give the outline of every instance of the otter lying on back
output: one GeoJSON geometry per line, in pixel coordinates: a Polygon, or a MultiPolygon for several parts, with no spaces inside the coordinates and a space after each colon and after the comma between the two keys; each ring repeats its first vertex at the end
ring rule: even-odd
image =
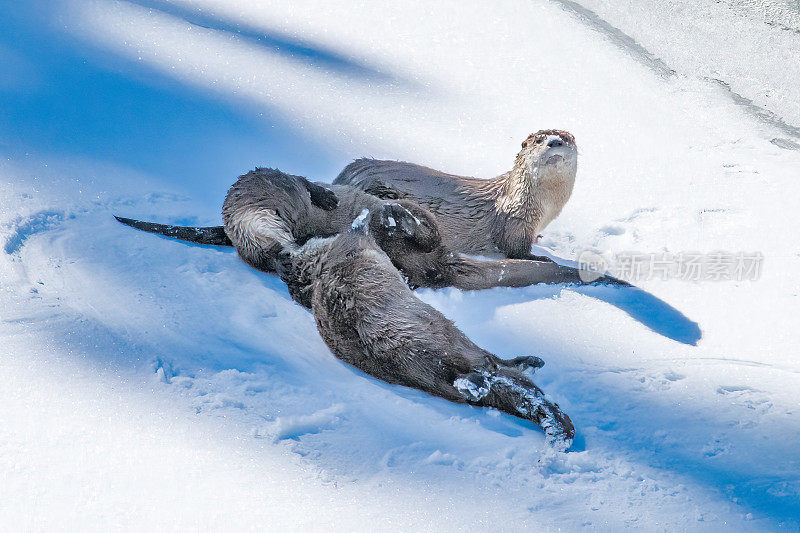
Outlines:
{"type": "Polygon", "coordinates": [[[309,240],[305,245],[284,254],[278,268],[279,275],[285,280],[293,297],[313,311],[319,332],[330,349],[338,358],[381,380],[414,388],[455,402],[496,408],[511,415],[530,420],[542,428],[551,444],[562,451],[570,447],[575,432],[571,420],[521,371],[527,368],[537,368],[545,364],[537,357],[525,357],[503,360],[475,345],[449,320],[434,308],[418,299],[406,284],[402,276],[369,233],[377,225],[363,219],[350,231],[331,238],[309,240]]]}
{"type": "Polygon", "coordinates": [[[542,130],[529,136],[523,143],[512,170],[495,178],[486,180],[448,174],[426,167],[406,162],[360,159],[347,166],[334,181],[334,184],[353,185],[382,198],[411,200],[432,212],[437,219],[445,246],[457,252],[477,254],[501,253],[510,258],[527,259],[546,259],[531,255],[531,246],[538,241],[541,232],[560,212],[571,195],[577,170],[577,151],[574,138],[569,132],[557,130],[542,130]]]}
{"type": "MultiPolygon", "coordinates": [[[[469,290],[502,286],[517,287],[540,283],[583,283],[578,269],[555,264],[513,259],[490,261],[475,260],[453,252],[443,244],[437,220],[429,212],[409,200],[383,200],[350,186],[334,185],[329,189],[299,176],[290,175],[274,169],[260,168],[240,176],[230,189],[223,204],[224,227],[193,228],[158,224],[117,217],[119,221],[143,230],[198,243],[234,246],[243,260],[262,271],[275,272],[277,255],[283,250],[301,245],[311,238],[331,236],[347,230],[353,221],[365,210],[372,212],[371,223],[378,225],[374,234],[379,246],[385,251],[412,287],[454,287],[469,290]]],[[[604,276],[592,282],[625,285],[622,281],[604,276]]]]}

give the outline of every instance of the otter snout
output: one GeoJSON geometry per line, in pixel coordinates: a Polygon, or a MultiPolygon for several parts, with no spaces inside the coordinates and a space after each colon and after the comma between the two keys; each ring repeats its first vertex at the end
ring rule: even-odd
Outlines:
{"type": "Polygon", "coordinates": [[[562,162],[566,160],[572,160],[577,151],[575,145],[569,141],[566,137],[559,135],[548,135],[542,142],[542,149],[540,157],[546,163],[555,163],[562,162]]]}

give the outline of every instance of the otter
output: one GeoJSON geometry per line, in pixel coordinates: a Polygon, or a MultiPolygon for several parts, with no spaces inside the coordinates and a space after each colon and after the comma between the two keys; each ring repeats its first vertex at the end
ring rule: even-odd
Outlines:
{"type": "Polygon", "coordinates": [[[352,225],[352,229],[334,237],[310,239],[302,246],[283,251],[277,264],[279,276],[286,282],[294,299],[312,310],[320,335],[336,357],[370,375],[389,383],[407,386],[455,402],[495,408],[501,411],[533,422],[542,428],[549,443],[558,450],[567,451],[576,432],[571,419],[534,384],[523,371],[539,369],[545,363],[536,356],[525,356],[504,360],[477,346],[449,320],[434,308],[418,299],[370,233],[377,225],[389,230],[388,221],[381,217],[378,224],[368,221],[372,214],[366,213],[352,225]]]}
{"type": "MultiPolygon", "coordinates": [[[[278,255],[282,250],[299,246],[311,238],[332,236],[347,230],[355,219],[367,211],[380,212],[387,222],[394,221],[393,231],[383,231],[378,234],[388,240],[400,240],[413,235],[413,242],[408,243],[411,248],[425,252],[432,251],[440,237],[433,216],[409,202],[386,201],[349,186],[335,186],[329,189],[320,186],[326,193],[319,192],[316,199],[308,193],[308,180],[273,169],[258,168],[239,177],[229,190],[223,203],[222,212],[225,233],[245,262],[262,271],[275,272],[278,255]]],[[[376,216],[373,223],[381,223],[376,216]]]]}
{"type": "MultiPolygon", "coordinates": [[[[500,286],[519,287],[539,283],[564,283],[587,284],[581,277],[581,270],[550,263],[510,259],[483,261],[467,257],[452,251],[444,245],[436,217],[410,200],[383,200],[351,186],[334,185],[330,188],[310,182],[305,178],[284,173],[275,169],[258,168],[239,177],[229,191],[223,204],[224,226],[198,227],[175,226],[115,217],[121,222],[138,229],[201,244],[234,246],[242,259],[251,266],[266,272],[275,272],[278,255],[284,249],[300,246],[310,238],[332,236],[347,230],[354,219],[366,210],[376,215],[370,217],[374,238],[403,274],[412,288],[424,287],[437,288],[452,286],[466,291],[500,286]]],[[[594,284],[628,285],[627,283],[608,276],[583,276],[594,284]]]]}
{"type": "Polygon", "coordinates": [[[577,170],[577,150],[574,138],[569,132],[558,130],[541,130],[526,138],[511,170],[493,179],[479,179],[448,174],[427,167],[405,162],[368,159],[358,159],[343,169],[333,183],[355,186],[384,199],[409,199],[431,211],[438,221],[445,246],[457,252],[476,254],[502,254],[509,258],[543,260],[550,261],[545,257],[532,255],[531,246],[538,241],[544,228],[559,214],[571,195],[577,170]]]}

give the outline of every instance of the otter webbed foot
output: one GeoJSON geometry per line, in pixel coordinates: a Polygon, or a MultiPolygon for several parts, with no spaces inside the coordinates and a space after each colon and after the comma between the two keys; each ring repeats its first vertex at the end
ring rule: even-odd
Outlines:
{"type": "Polygon", "coordinates": [[[521,356],[506,360],[502,362],[508,366],[515,367],[522,371],[530,369],[536,370],[543,367],[545,363],[542,359],[536,356],[532,356],[521,356]]]}
{"type": "Polygon", "coordinates": [[[522,402],[517,408],[523,415],[527,415],[533,421],[540,426],[545,434],[545,440],[551,447],[559,451],[565,452],[571,447],[575,434],[575,428],[569,416],[555,403],[544,397],[538,405],[533,406],[526,401],[522,402]]]}
{"type": "MultiPolygon", "coordinates": [[[[558,450],[565,451],[570,447],[575,434],[575,428],[570,418],[556,403],[551,401],[532,381],[518,370],[501,368],[496,371],[481,369],[459,376],[453,383],[454,387],[467,403],[488,407],[492,407],[517,417],[529,420],[541,428],[549,445],[558,450]]],[[[530,355],[529,363],[540,366],[544,362],[530,355]]]]}
{"type": "Polygon", "coordinates": [[[439,242],[439,235],[436,229],[422,213],[418,216],[405,206],[398,203],[385,203],[381,208],[379,223],[385,235],[395,238],[402,238],[411,243],[424,252],[431,252],[439,242]]]}

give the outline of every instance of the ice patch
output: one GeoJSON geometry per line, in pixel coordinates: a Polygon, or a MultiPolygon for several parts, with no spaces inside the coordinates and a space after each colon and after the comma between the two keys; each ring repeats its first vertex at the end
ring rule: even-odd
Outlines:
{"type": "Polygon", "coordinates": [[[457,390],[474,401],[478,401],[485,397],[490,392],[490,386],[488,382],[484,381],[484,385],[479,386],[470,379],[461,377],[455,380],[453,384],[457,390]]]}
{"type": "Polygon", "coordinates": [[[357,218],[353,221],[351,225],[351,229],[357,230],[365,227],[367,219],[369,215],[369,209],[363,209],[357,218]]]}

